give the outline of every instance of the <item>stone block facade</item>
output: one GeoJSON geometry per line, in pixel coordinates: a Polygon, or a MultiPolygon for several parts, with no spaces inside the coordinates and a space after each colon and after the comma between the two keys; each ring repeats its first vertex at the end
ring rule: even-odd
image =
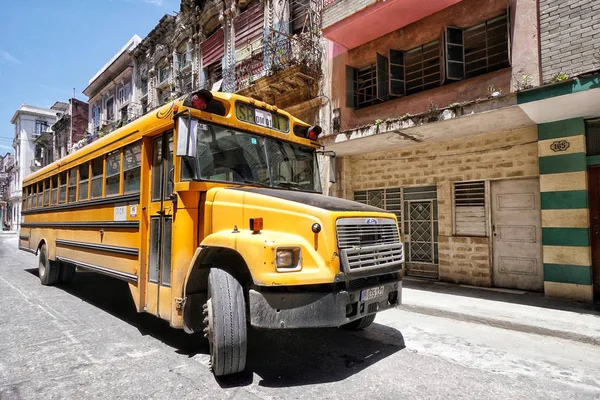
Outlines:
{"type": "Polygon", "coordinates": [[[539,8],[542,78],[544,82],[550,82],[558,73],[563,72],[570,76],[574,76],[597,69],[600,65],[600,60],[596,59],[594,55],[600,55],[600,2],[588,0],[539,0],[539,8]]]}
{"type": "Polygon", "coordinates": [[[437,201],[439,279],[444,281],[457,282],[481,286],[491,286],[490,237],[466,237],[456,236],[454,227],[453,186],[454,182],[504,179],[539,176],[537,130],[535,126],[525,128],[455,140],[430,143],[378,153],[373,153],[344,157],[340,170],[342,178],[340,194],[350,199],[354,198],[354,192],[381,188],[408,187],[435,185],[437,189],[437,201]]]}

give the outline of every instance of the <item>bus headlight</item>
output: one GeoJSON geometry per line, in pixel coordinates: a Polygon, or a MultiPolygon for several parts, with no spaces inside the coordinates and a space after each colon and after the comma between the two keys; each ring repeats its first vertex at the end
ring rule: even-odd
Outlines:
{"type": "Polygon", "coordinates": [[[277,248],[275,254],[275,263],[277,272],[285,272],[298,271],[302,269],[301,260],[301,247],[286,247],[284,248],[277,248]]]}

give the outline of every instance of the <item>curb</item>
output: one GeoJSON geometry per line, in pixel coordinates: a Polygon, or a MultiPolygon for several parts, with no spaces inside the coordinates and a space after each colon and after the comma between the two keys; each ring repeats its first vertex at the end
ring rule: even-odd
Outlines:
{"type": "Polygon", "coordinates": [[[396,308],[410,312],[445,318],[467,322],[473,322],[494,327],[499,328],[523,332],[564,339],[593,345],[600,346],[600,337],[581,334],[573,332],[552,329],[531,325],[502,320],[486,317],[477,316],[470,314],[444,310],[428,307],[402,304],[396,308]]]}

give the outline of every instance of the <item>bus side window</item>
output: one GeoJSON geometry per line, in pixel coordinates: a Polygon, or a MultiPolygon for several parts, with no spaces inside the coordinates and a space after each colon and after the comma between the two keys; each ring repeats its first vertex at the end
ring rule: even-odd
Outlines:
{"type": "Polygon", "coordinates": [[[44,189],[43,206],[48,206],[50,201],[50,179],[46,179],[45,181],[44,179],[44,189]]]}
{"type": "Polygon", "coordinates": [[[103,168],[103,157],[98,157],[92,161],[92,168],[91,191],[91,198],[97,198],[102,197],[103,168]]]}
{"type": "Polygon", "coordinates": [[[59,203],[62,204],[66,203],[66,190],[67,176],[67,172],[65,171],[60,174],[60,181],[59,183],[60,187],[59,196],[59,203]]]}
{"type": "Polygon", "coordinates": [[[135,143],[124,148],[124,193],[140,192],[140,181],[141,149],[141,143],[135,143]]]}
{"type": "Polygon", "coordinates": [[[79,165],[79,174],[78,199],[79,201],[88,199],[88,193],[89,171],[89,163],[87,162],[79,165]]]}
{"type": "Polygon", "coordinates": [[[50,204],[53,205],[58,204],[58,177],[59,176],[55,175],[51,177],[51,199],[50,204]]]}
{"type": "Polygon", "coordinates": [[[121,155],[119,149],[108,154],[106,160],[106,175],[105,194],[106,196],[115,195],[119,194],[120,188],[120,163],[121,155]]]}
{"type": "Polygon", "coordinates": [[[76,167],[69,169],[69,173],[68,202],[73,204],[76,200],[77,175],[77,169],[76,167]]]}
{"type": "Polygon", "coordinates": [[[23,187],[22,196],[22,201],[21,210],[26,210],[28,209],[26,200],[27,196],[27,192],[28,188],[27,187],[23,187]]]}
{"type": "Polygon", "coordinates": [[[36,201],[37,207],[42,207],[43,203],[43,183],[41,182],[40,181],[37,185],[37,203],[36,201]]]}

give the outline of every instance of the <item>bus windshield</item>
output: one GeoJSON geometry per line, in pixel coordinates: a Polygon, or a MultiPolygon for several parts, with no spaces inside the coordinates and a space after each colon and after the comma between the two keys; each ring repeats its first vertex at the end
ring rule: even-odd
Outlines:
{"type": "Polygon", "coordinates": [[[201,121],[193,120],[191,124],[191,130],[195,133],[196,139],[195,157],[183,163],[184,167],[183,175],[184,179],[220,181],[251,184],[268,187],[317,192],[321,192],[321,186],[315,150],[307,146],[303,146],[278,139],[259,135],[201,121]]]}

